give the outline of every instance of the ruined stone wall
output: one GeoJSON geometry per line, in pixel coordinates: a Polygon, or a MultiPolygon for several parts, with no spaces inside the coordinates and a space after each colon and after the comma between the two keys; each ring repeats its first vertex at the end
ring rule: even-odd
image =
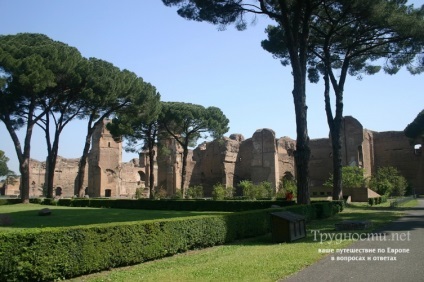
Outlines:
{"type": "Polygon", "coordinates": [[[387,166],[392,166],[398,169],[401,173],[409,182],[415,188],[415,192],[422,194],[424,193],[424,182],[423,178],[424,172],[424,161],[423,154],[416,154],[413,147],[410,143],[408,138],[401,132],[390,131],[384,132],[374,133],[375,168],[387,166]]]}
{"type": "Polygon", "coordinates": [[[364,169],[364,176],[367,178],[371,177],[374,171],[375,164],[374,163],[374,143],[373,132],[365,129],[364,132],[364,139],[362,145],[362,163],[358,164],[364,169]]]}
{"type": "Polygon", "coordinates": [[[273,187],[277,187],[280,178],[278,164],[278,159],[275,132],[270,129],[259,129],[254,133],[252,138],[253,144],[253,156],[251,164],[251,168],[252,182],[255,184],[259,184],[260,182],[267,181],[271,183],[273,187]]]}
{"type": "MultiPolygon", "coordinates": [[[[72,197],[74,194],[74,187],[78,169],[79,159],[69,159],[58,156],[55,170],[54,181],[54,197],[72,197]]],[[[43,197],[43,189],[45,184],[46,170],[46,162],[42,162],[32,159],[31,159],[29,164],[30,170],[30,186],[29,197],[43,197]]],[[[18,177],[15,183],[8,185],[5,195],[19,195],[20,193],[19,188],[20,182],[18,177]]],[[[86,179],[83,185],[87,186],[88,182],[86,179]]],[[[86,168],[86,173],[88,172],[88,168],[86,168]]]]}
{"type": "Polygon", "coordinates": [[[328,193],[331,193],[331,189],[323,187],[324,182],[328,179],[330,175],[333,171],[332,154],[331,142],[330,142],[329,138],[323,138],[321,139],[314,139],[310,140],[311,158],[310,156],[309,168],[310,188],[312,195],[317,196],[321,196],[328,195],[328,193]]]}
{"type": "Polygon", "coordinates": [[[289,179],[295,179],[295,170],[294,153],[296,145],[296,142],[292,139],[288,137],[283,137],[277,140],[277,145],[278,163],[279,177],[279,183],[283,177],[289,179]]]}
{"type": "Polygon", "coordinates": [[[121,195],[121,186],[119,182],[119,175],[120,165],[122,162],[122,144],[114,141],[114,140],[109,131],[105,127],[108,121],[104,121],[101,125],[95,128],[92,139],[92,147],[90,151],[88,160],[89,166],[88,180],[89,178],[88,195],[96,197],[117,197],[121,195]]]}
{"type": "Polygon", "coordinates": [[[343,117],[342,140],[342,166],[358,166],[363,167],[363,149],[362,147],[364,139],[364,129],[362,125],[354,118],[350,116],[343,117]]]}

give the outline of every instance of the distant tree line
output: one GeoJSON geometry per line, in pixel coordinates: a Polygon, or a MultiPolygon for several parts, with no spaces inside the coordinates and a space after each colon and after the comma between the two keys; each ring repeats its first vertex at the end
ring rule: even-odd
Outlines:
{"type": "Polygon", "coordinates": [[[92,135],[96,126],[103,123],[105,118],[114,118],[112,131],[118,135],[128,137],[131,145],[139,140],[149,149],[153,148],[160,128],[178,141],[184,148],[201,137],[201,132],[210,132],[213,137],[218,138],[228,131],[228,120],[220,109],[213,107],[205,108],[201,106],[183,103],[160,102],[160,95],[153,86],[131,71],[121,70],[109,62],[94,58],[84,58],[77,49],[61,42],[55,41],[42,34],[21,33],[16,35],[0,35],[0,119],[4,124],[14,144],[19,163],[19,171],[21,176],[20,189],[22,202],[29,203],[30,179],[29,165],[31,150],[31,138],[35,126],[40,127],[45,133],[47,153],[46,192],[48,198],[53,198],[54,173],[60,144],[60,136],[64,129],[73,119],[86,119],[85,143],[79,164],[77,184],[75,190],[76,194],[83,195],[84,173],[92,135]],[[23,142],[18,138],[17,130],[23,130],[25,134],[23,142]]]}

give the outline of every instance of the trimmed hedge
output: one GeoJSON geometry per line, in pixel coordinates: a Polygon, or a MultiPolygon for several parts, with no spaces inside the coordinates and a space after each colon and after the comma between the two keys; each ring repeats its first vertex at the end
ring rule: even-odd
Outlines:
{"type": "Polygon", "coordinates": [[[0,258],[0,281],[48,281],[78,276],[120,266],[130,265],[183,252],[191,249],[202,248],[233,241],[237,239],[261,235],[269,232],[269,211],[263,211],[246,212],[227,215],[191,217],[192,218],[136,222],[121,224],[107,224],[89,227],[55,228],[32,230],[21,232],[0,234],[0,258]]]}
{"type": "Polygon", "coordinates": [[[368,204],[371,206],[376,205],[387,202],[387,197],[385,196],[380,196],[378,197],[368,198],[368,204]]]}
{"type": "Polygon", "coordinates": [[[240,239],[262,235],[270,232],[270,213],[281,210],[287,210],[304,215],[308,219],[330,216],[340,205],[336,202],[322,202],[309,205],[298,205],[284,208],[249,211],[220,215],[200,216],[184,218],[121,223],[115,223],[87,226],[35,229],[30,229],[20,232],[6,233],[0,234],[0,281],[49,281],[68,278],[96,272],[116,267],[131,265],[171,255],[193,249],[199,249],[229,242],[240,239]]]}
{"type": "Polygon", "coordinates": [[[21,199],[19,198],[1,198],[0,201],[0,205],[4,205],[15,204],[21,203],[21,199]]]}
{"type": "Polygon", "coordinates": [[[72,199],[60,199],[56,204],[61,206],[84,207],[109,208],[136,209],[159,210],[203,211],[226,211],[230,212],[241,211],[270,208],[272,205],[276,205],[280,207],[284,207],[294,205],[295,201],[277,200],[260,200],[254,201],[232,200],[177,200],[165,199],[157,200],[141,199],[137,200],[127,199],[97,199],[76,198],[72,199]]]}

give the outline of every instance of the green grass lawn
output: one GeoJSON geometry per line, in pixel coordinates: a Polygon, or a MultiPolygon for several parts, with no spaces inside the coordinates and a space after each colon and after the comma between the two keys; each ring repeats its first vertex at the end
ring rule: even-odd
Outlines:
{"type": "Polygon", "coordinates": [[[0,232],[10,232],[22,230],[29,228],[60,227],[69,226],[85,225],[107,223],[116,223],[134,221],[168,218],[183,217],[200,215],[221,214],[224,212],[206,212],[184,211],[162,211],[127,209],[108,209],[92,208],[74,207],[52,206],[46,206],[35,204],[18,204],[14,205],[0,205],[0,215],[10,218],[11,224],[3,227],[0,221],[0,232]],[[44,208],[49,208],[53,212],[48,216],[39,216],[38,211],[44,208]]]}
{"type": "MultiPolygon", "coordinates": [[[[348,240],[319,242],[314,236],[311,230],[318,230],[322,232],[335,233],[334,224],[343,220],[355,220],[364,219],[371,220],[373,224],[373,229],[377,229],[402,215],[402,208],[392,209],[384,206],[370,207],[363,205],[351,205],[342,213],[330,219],[307,222],[307,237],[292,243],[276,244],[272,242],[271,235],[268,235],[241,241],[226,245],[195,251],[137,265],[85,276],[70,280],[74,282],[92,281],[276,281],[291,275],[316,262],[324,256],[317,250],[325,248],[344,248],[353,242],[348,240]]],[[[405,208],[416,205],[412,200],[405,208]]],[[[368,232],[372,230],[362,230],[358,232],[368,232]]]]}
{"type": "MultiPolygon", "coordinates": [[[[344,248],[353,242],[347,240],[320,242],[313,234],[314,229],[322,233],[335,233],[334,224],[343,220],[367,219],[372,221],[374,230],[399,217],[406,208],[416,205],[416,200],[395,209],[382,205],[371,207],[360,204],[351,205],[335,217],[323,220],[315,220],[307,223],[307,237],[292,243],[273,244],[270,234],[259,237],[205,249],[192,251],[166,258],[85,276],[69,280],[74,282],[81,281],[223,281],[276,281],[293,274],[321,259],[324,255],[319,253],[319,249],[330,248],[344,248]]],[[[31,204],[27,205],[14,205],[0,206],[0,214],[6,214],[12,218],[13,222],[11,226],[0,227],[0,232],[7,231],[11,232],[31,228],[83,225],[103,223],[121,223],[131,221],[210,214],[219,214],[208,212],[193,212],[159,211],[108,209],[82,208],[74,208],[54,206],[44,206],[31,204]],[[46,207],[52,209],[52,216],[38,217],[38,211],[46,207]]],[[[371,230],[362,230],[358,232],[368,232],[371,230]]]]}

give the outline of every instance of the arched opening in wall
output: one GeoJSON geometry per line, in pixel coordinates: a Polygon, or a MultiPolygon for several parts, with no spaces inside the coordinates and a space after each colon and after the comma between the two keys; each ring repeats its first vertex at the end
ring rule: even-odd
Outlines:
{"type": "Polygon", "coordinates": [[[361,144],[359,147],[358,145],[358,166],[363,168],[363,149],[361,144]]]}
{"type": "Polygon", "coordinates": [[[278,190],[280,191],[282,190],[286,192],[289,190],[293,190],[296,185],[295,182],[292,172],[288,171],[287,170],[281,178],[280,177],[280,182],[278,186],[278,190]]]}
{"type": "Polygon", "coordinates": [[[147,178],[146,174],[142,171],[138,171],[139,177],[139,179],[138,184],[141,185],[139,184],[144,184],[144,186],[147,186],[147,178]]]}
{"type": "Polygon", "coordinates": [[[111,189],[105,189],[105,197],[111,197],[111,189]]]}
{"type": "Polygon", "coordinates": [[[84,195],[88,195],[88,187],[85,187],[84,194],[84,195]]]}
{"type": "Polygon", "coordinates": [[[62,194],[62,188],[60,187],[56,187],[55,192],[55,196],[61,196],[62,194]]]}
{"type": "Polygon", "coordinates": [[[414,147],[414,153],[416,156],[420,156],[422,153],[422,144],[415,144],[414,147]]]}

